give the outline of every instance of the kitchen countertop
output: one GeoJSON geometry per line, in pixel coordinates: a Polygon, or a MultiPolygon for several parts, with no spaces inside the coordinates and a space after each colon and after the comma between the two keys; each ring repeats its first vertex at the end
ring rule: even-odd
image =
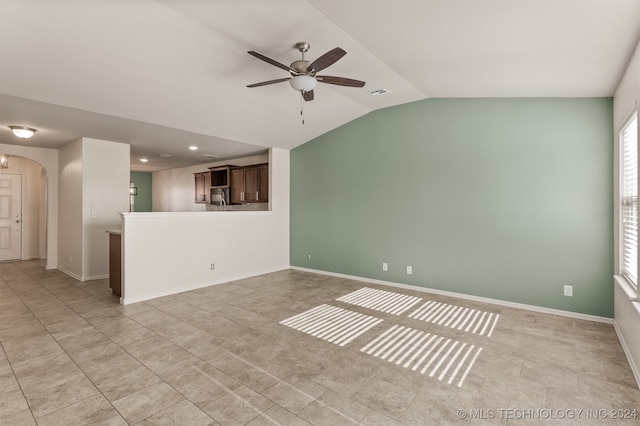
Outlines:
{"type": "Polygon", "coordinates": [[[250,203],[248,204],[234,205],[230,205],[222,206],[215,204],[206,204],[206,211],[268,211],[268,203],[250,203]]]}

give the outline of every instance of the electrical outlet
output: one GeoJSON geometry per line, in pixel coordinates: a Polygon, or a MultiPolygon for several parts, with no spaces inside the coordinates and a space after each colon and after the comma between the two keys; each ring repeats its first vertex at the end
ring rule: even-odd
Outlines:
{"type": "Polygon", "coordinates": [[[569,285],[564,285],[564,296],[571,297],[573,296],[573,286],[569,285]]]}
{"type": "Polygon", "coordinates": [[[215,270],[215,263],[211,263],[210,269],[213,270],[215,270]]]}
{"type": "Polygon", "coordinates": [[[406,266],[406,273],[409,275],[413,274],[412,273],[412,266],[408,266],[410,265],[406,266]]]}
{"type": "Polygon", "coordinates": [[[388,263],[384,262],[382,264],[382,270],[384,271],[388,271],[388,263]]]}
{"type": "Polygon", "coordinates": [[[308,259],[311,259],[311,254],[308,254],[308,259]]]}
{"type": "Polygon", "coordinates": [[[69,264],[72,264],[72,256],[69,256],[69,264]]]}

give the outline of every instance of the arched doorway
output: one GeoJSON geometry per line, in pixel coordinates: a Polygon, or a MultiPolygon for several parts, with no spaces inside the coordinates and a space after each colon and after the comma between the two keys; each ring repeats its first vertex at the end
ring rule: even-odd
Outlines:
{"type": "MultiPolygon", "coordinates": [[[[7,182],[14,188],[18,187],[18,191],[13,191],[11,200],[5,197],[4,210],[10,214],[11,229],[7,232],[20,236],[13,238],[12,251],[3,250],[0,254],[0,260],[14,260],[47,259],[47,245],[48,180],[46,169],[39,163],[28,158],[17,156],[10,156],[8,168],[0,170],[0,181],[7,182]]],[[[4,238],[5,243],[11,239],[4,238]]]]}

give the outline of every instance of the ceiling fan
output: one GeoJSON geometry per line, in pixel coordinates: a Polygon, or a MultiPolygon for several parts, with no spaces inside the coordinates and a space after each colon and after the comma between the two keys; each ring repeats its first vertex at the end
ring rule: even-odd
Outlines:
{"type": "Polygon", "coordinates": [[[305,54],[309,49],[311,45],[307,42],[299,42],[294,45],[302,53],[302,59],[292,62],[290,66],[281,63],[254,51],[247,52],[253,56],[270,64],[289,72],[292,75],[289,77],[266,81],[248,85],[247,87],[252,88],[288,81],[295,90],[300,92],[304,101],[310,101],[314,99],[314,88],[318,82],[342,86],[355,87],[363,87],[366,82],[342,77],[318,75],[316,73],[328,67],[336,62],[343,57],[346,53],[342,48],[337,47],[327,52],[312,62],[305,60],[305,54]]]}

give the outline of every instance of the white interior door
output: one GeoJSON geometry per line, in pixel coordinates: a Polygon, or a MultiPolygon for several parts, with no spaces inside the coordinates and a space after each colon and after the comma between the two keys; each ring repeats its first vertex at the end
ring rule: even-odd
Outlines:
{"type": "Polygon", "coordinates": [[[22,177],[20,174],[0,173],[0,261],[21,259],[22,247],[22,177]]]}

